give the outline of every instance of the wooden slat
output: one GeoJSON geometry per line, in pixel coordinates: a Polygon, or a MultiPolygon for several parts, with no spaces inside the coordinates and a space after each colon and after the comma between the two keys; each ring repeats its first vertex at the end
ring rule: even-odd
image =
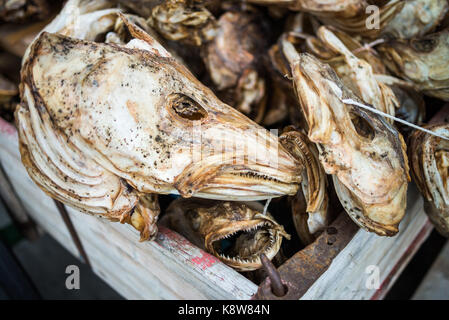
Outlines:
{"type": "MultiPolygon", "coordinates": [[[[156,241],[139,243],[139,233],[127,225],[123,225],[84,214],[68,207],[69,214],[86,250],[94,271],[118,292],[128,299],[248,299],[258,290],[256,285],[212,256],[193,246],[181,236],[165,228],[161,228],[156,241]]],[[[73,254],[78,256],[78,252],[52,200],[41,191],[30,179],[21,163],[18,148],[17,134],[14,127],[0,118],[0,161],[24,206],[35,221],[73,254]]]]}
{"type": "Polygon", "coordinates": [[[400,231],[395,237],[380,237],[372,233],[360,230],[350,242],[334,260],[329,268],[301,299],[382,299],[392,285],[415,252],[430,233],[432,228],[423,210],[423,200],[414,184],[410,184],[408,194],[408,208],[405,216],[399,227],[400,231]],[[366,284],[371,274],[370,266],[377,266],[379,271],[379,281],[380,287],[376,289],[367,288],[366,284]]]}

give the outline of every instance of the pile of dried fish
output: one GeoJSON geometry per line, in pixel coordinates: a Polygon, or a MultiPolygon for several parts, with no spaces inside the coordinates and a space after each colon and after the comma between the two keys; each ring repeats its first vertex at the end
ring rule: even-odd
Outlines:
{"type": "MultiPolygon", "coordinates": [[[[51,21],[38,25],[37,18],[45,19],[53,6],[43,1],[14,1],[0,4],[1,21],[27,21],[29,28],[0,25],[0,45],[6,53],[23,57],[20,75],[20,103],[17,103],[18,83],[0,76],[0,108],[7,112],[14,110],[22,160],[32,180],[50,196],[86,213],[129,224],[140,232],[142,240],[154,239],[158,222],[169,227],[239,271],[253,271],[262,267],[261,253],[279,264],[294,252],[311,243],[344,210],[359,227],[382,236],[395,236],[406,212],[407,188],[412,176],[424,196],[429,217],[443,235],[449,236],[448,140],[448,123],[425,124],[449,97],[449,6],[446,0],[377,1],[373,0],[298,0],[276,1],[132,0],[69,0],[51,21]]],[[[6,76],[13,74],[0,67],[0,73],[6,76]]]]}

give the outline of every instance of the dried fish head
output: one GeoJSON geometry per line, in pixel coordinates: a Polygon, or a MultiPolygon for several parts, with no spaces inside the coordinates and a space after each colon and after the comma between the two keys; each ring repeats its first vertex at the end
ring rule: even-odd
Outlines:
{"type": "Polygon", "coordinates": [[[380,116],[342,101],[362,103],[354,94],[343,85],[331,67],[322,63],[309,54],[298,54],[290,44],[283,49],[292,66],[295,89],[309,128],[308,135],[311,141],[316,143],[320,153],[320,159],[326,173],[334,175],[334,183],[341,202],[347,212],[358,225],[369,231],[391,236],[398,232],[398,225],[405,213],[407,183],[409,179],[405,144],[401,135],[380,116]]]}
{"type": "Polygon", "coordinates": [[[298,0],[248,0],[246,2],[263,5],[273,5],[286,7],[292,10],[309,12],[315,14],[325,14],[329,15],[332,14],[339,17],[353,17],[364,12],[364,9],[367,4],[365,0],[298,0]]]}
{"type": "Polygon", "coordinates": [[[318,37],[326,47],[331,49],[338,56],[342,56],[343,60],[335,59],[330,63],[345,86],[354,93],[367,104],[372,105],[377,109],[383,112],[395,116],[395,109],[399,107],[399,103],[394,93],[391,88],[376,79],[374,73],[372,66],[365,60],[357,57],[329,28],[323,26],[319,28],[317,33],[318,37]]]}
{"type": "Polygon", "coordinates": [[[318,33],[319,28],[316,33],[318,37],[308,37],[306,41],[307,47],[307,51],[315,55],[320,59],[331,65],[335,70],[339,65],[340,63],[344,63],[346,50],[343,49],[343,46],[359,59],[363,59],[370,64],[375,74],[386,74],[386,68],[375,50],[364,45],[359,38],[342,31],[332,26],[321,26],[322,31],[318,33]],[[337,41],[334,37],[338,39],[337,41]]]}
{"type": "MultiPolygon", "coordinates": [[[[344,10],[335,12],[329,11],[322,11],[318,8],[313,14],[319,18],[324,24],[333,26],[348,33],[360,35],[367,38],[377,38],[394,17],[400,12],[404,5],[404,1],[396,0],[392,0],[378,8],[378,12],[370,10],[368,1],[354,1],[337,1],[340,2],[345,2],[344,10]],[[377,25],[370,25],[376,21],[377,25]],[[377,21],[372,17],[378,17],[377,21]]],[[[312,2],[317,2],[313,0],[312,2]]]]}
{"type": "Polygon", "coordinates": [[[151,14],[148,21],[150,25],[162,35],[165,39],[177,41],[181,41],[189,45],[200,46],[206,42],[211,40],[215,35],[216,29],[216,21],[213,15],[205,8],[205,1],[201,0],[168,0],[156,6],[152,9],[151,14]]]}
{"type": "MultiPolygon", "coordinates": [[[[425,202],[425,211],[438,232],[444,236],[449,238],[449,179],[448,175],[449,161],[449,143],[448,141],[421,131],[415,130],[410,138],[409,149],[409,155],[411,162],[411,168],[412,176],[424,198],[425,202]]],[[[438,134],[449,138],[449,124],[433,124],[424,127],[438,134]]]]}
{"type": "Polygon", "coordinates": [[[41,20],[46,18],[50,13],[50,3],[46,0],[4,0],[0,2],[0,22],[6,22],[19,23],[24,22],[28,20],[35,19],[41,20]]]}
{"type": "Polygon", "coordinates": [[[449,5],[447,0],[413,0],[409,1],[404,1],[404,6],[387,25],[382,32],[382,36],[386,36],[391,38],[410,39],[416,37],[421,37],[430,32],[440,23],[449,9],[449,5]]]}
{"type": "Polygon", "coordinates": [[[263,214],[263,206],[258,203],[203,201],[196,199],[178,199],[171,204],[161,221],[161,223],[178,232],[197,245],[217,257],[226,264],[240,271],[249,271],[258,269],[262,266],[259,255],[264,252],[270,260],[279,252],[283,237],[289,238],[283,227],[277,223],[269,213],[263,214]]]}
{"type": "Polygon", "coordinates": [[[396,75],[412,82],[425,94],[447,101],[449,101],[449,68],[443,66],[449,65],[449,29],[436,33],[430,34],[418,39],[404,40],[399,39],[395,40],[391,40],[379,46],[379,52],[385,57],[384,61],[388,68],[396,75]]]}
{"type": "MultiPolygon", "coordinates": [[[[96,41],[98,36],[114,29],[114,26],[118,18],[119,8],[113,8],[115,2],[111,0],[69,0],[55,18],[37,34],[35,40],[43,32],[56,33],[70,37],[91,41],[96,41]]],[[[30,44],[24,54],[23,61],[27,59],[31,45],[30,44]]]]}
{"type": "MultiPolygon", "coordinates": [[[[360,0],[287,0],[283,1],[267,0],[248,0],[248,2],[265,5],[274,5],[285,6],[292,10],[307,12],[315,16],[325,24],[334,26],[341,30],[349,33],[362,35],[365,37],[374,38],[378,36],[381,32],[403,7],[405,1],[395,0],[380,4],[383,5],[379,8],[378,25],[371,27],[367,22],[372,20],[373,11],[367,10],[372,1],[360,0]]],[[[377,2],[376,4],[381,5],[377,2]]]]}
{"type": "Polygon", "coordinates": [[[220,97],[241,112],[258,122],[262,120],[266,102],[266,83],[263,75],[262,54],[268,49],[267,36],[268,28],[264,25],[261,13],[255,10],[251,11],[238,10],[225,12],[218,20],[217,33],[214,39],[205,46],[202,55],[205,64],[211,79],[220,97]]]}
{"type": "Polygon", "coordinates": [[[130,24],[129,29],[135,38],[125,46],[84,41],[45,32],[34,42],[22,69],[21,104],[17,111],[17,123],[20,134],[22,156],[30,174],[39,185],[55,198],[88,212],[106,215],[112,212],[122,215],[130,212],[135,205],[139,195],[150,193],[178,193],[185,197],[192,196],[232,200],[263,199],[295,193],[301,180],[302,167],[279,143],[278,138],[219,100],[184,67],[174,60],[167,51],[138,27],[130,24]],[[96,182],[89,183],[92,176],[83,166],[95,171],[96,182]],[[76,164],[70,158],[81,159],[76,164]]]}

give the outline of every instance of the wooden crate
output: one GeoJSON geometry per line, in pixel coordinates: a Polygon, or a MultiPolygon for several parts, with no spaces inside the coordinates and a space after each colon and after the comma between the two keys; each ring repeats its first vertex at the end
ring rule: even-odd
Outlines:
{"type": "MultiPolygon", "coordinates": [[[[129,299],[249,299],[257,292],[258,286],[211,255],[195,247],[180,235],[166,228],[160,227],[156,241],[139,243],[139,235],[132,227],[111,222],[81,213],[68,207],[68,212],[90,260],[93,270],[120,294],[129,299]]],[[[431,231],[432,227],[423,211],[423,201],[415,187],[410,185],[408,197],[409,201],[406,215],[400,225],[400,231],[397,236],[390,238],[380,237],[374,234],[359,230],[332,262],[329,268],[306,291],[301,299],[379,299],[383,298],[408,262],[431,231]],[[372,265],[379,267],[380,285],[379,289],[372,289],[366,286],[372,265]]],[[[36,222],[75,256],[79,254],[61,217],[53,201],[40,190],[28,176],[20,160],[17,135],[15,127],[0,118],[0,161],[19,197],[30,215],[36,222]]]]}

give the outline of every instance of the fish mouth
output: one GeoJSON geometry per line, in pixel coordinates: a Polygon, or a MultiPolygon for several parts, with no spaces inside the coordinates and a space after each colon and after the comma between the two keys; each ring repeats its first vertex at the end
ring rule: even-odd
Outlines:
{"type": "Polygon", "coordinates": [[[291,195],[296,193],[299,187],[301,180],[301,176],[297,175],[282,174],[282,172],[272,173],[267,170],[258,170],[250,168],[232,168],[231,170],[227,170],[213,178],[208,187],[200,190],[198,197],[204,196],[218,199],[223,196],[231,200],[245,200],[250,201],[261,200],[286,195],[291,195]]]}
{"type": "Polygon", "coordinates": [[[264,253],[270,260],[276,255],[280,248],[283,237],[290,238],[290,236],[284,231],[283,227],[267,216],[261,214],[257,214],[254,220],[231,222],[225,227],[208,234],[205,239],[205,244],[207,249],[226,264],[240,271],[250,271],[258,269],[263,266],[260,258],[260,254],[264,253]]]}
{"type": "Polygon", "coordinates": [[[277,165],[261,164],[236,164],[229,162],[216,164],[208,162],[207,160],[196,163],[186,168],[183,173],[176,178],[175,186],[181,196],[186,197],[194,196],[200,198],[207,198],[217,200],[246,201],[253,201],[262,200],[285,195],[292,195],[296,193],[302,180],[302,174],[303,166],[289,155],[289,161],[279,161],[277,165]]]}

